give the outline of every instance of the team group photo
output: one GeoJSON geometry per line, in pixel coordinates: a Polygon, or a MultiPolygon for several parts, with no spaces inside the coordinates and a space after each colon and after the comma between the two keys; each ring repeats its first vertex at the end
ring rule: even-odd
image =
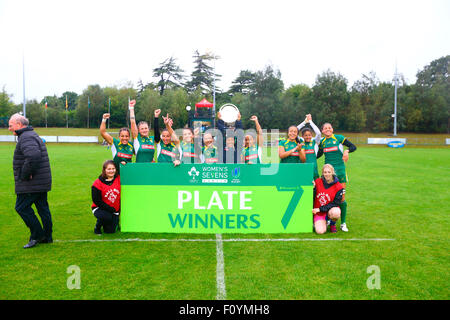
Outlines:
{"type": "MultiPolygon", "coordinates": [[[[91,27],[80,26],[85,6],[71,1],[59,7],[49,0],[39,5],[29,1],[28,21],[37,21],[35,14],[44,10],[55,14],[54,23],[46,22],[32,30],[19,29],[7,37],[13,52],[1,54],[0,97],[0,300],[172,300],[167,312],[177,318],[242,316],[281,317],[275,301],[410,300],[448,300],[449,234],[449,193],[446,187],[450,182],[450,90],[448,45],[443,39],[449,26],[444,13],[450,9],[446,1],[409,2],[411,17],[400,15],[401,22],[424,15],[430,22],[424,31],[415,25],[408,32],[424,32],[425,46],[408,39],[392,40],[388,26],[376,28],[379,18],[360,19],[364,9],[356,2],[341,4],[323,0],[325,28],[311,18],[321,10],[317,3],[244,3],[235,15],[243,24],[217,28],[217,17],[229,17],[230,8],[215,3],[209,12],[205,1],[175,2],[174,20],[163,33],[164,18],[153,15],[169,9],[163,4],[152,5],[133,1],[121,9],[112,3],[110,20],[100,17],[91,27]],[[52,34],[54,39],[67,38],[72,49],[54,52],[61,40],[55,40],[47,57],[34,48],[52,34]],[[352,37],[343,31],[355,28],[349,21],[373,24],[365,33],[358,29],[352,37]],[[99,31],[83,50],[81,36],[88,38],[99,31]],[[190,13],[189,21],[181,19],[180,13],[190,13]],[[120,28],[109,23],[122,19],[120,28]],[[253,12],[257,7],[262,11],[259,18],[253,12]],[[20,46],[17,39],[28,39],[20,46]]],[[[370,9],[393,23],[403,9],[384,1],[376,5],[369,0],[370,9]]],[[[17,3],[0,0],[0,27],[22,12],[17,3]]],[[[89,22],[96,19],[107,3],[98,0],[87,14],[89,22]]]]}

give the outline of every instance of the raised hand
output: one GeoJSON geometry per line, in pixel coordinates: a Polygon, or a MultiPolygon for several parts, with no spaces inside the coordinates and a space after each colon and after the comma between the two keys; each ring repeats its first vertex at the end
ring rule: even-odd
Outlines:
{"type": "Polygon", "coordinates": [[[154,117],[157,118],[158,118],[161,113],[161,109],[156,109],[154,112],[154,117]]]}
{"type": "Polygon", "coordinates": [[[306,122],[308,122],[312,121],[312,117],[311,114],[307,114],[306,117],[306,122]]]}
{"type": "Polygon", "coordinates": [[[259,121],[258,120],[257,116],[254,115],[250,117],[250,120],[255,122],[259,121]]]}
{"type": "Polygon", "coordinates": [[[106,114],[103,114],[102,118],[103,116],[103,119],[109,119],[110,118],[110,114],[108,113],[104,113],[106,114]]]}
{"type": "Polygon", "coordinates": [[[129,107],[130,111],[132,108],[133,110],[136,103],[136,100],[131,100],[129,103],[129,107]]]}

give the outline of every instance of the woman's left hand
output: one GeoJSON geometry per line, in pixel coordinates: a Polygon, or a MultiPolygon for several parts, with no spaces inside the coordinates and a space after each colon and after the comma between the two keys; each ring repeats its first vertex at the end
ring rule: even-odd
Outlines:
{"type": "Polygon", "coordinates": [[[348,150],[345,150],[343,155],[342,160],[345,162],[347,162],[349,158],[349,154],[348,150]]]}
{"type": "Polygon", "coordinates": [[[181,161],[180,160],[176,160],[173,162],[174,166],[175,167],[181,164],[181,161]]]}

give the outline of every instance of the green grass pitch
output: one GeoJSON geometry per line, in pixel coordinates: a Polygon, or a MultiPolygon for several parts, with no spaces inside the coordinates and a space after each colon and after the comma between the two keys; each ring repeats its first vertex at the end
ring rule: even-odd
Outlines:
{"type": "MultiPolygon", "coordinates": [[[[266,235],[223,235],[223,250],[226,299],[449,299],[449,252],[450,148],[403,148],[397,150],[385,147],[360,147],[350,157],[347,167],[349,179],[346,195],[349,206],[347,220],[350,232],[318,236],[314,234],[266,235]],[[373,274],[367,271],[370,266],[378,266],[380,273],[380,289],[368,289],[367,280],[373,274]],[[305,241],[232,242],[226,240],[236,238],[266,239],[297,238],[305,241]],[[391,239],[375,241],[369,239],[391,239]]],[[[120,233],[98,236],[93,233],[95,220],[90,210],[90,186],[100,173],[102,162],[111,156],[110,150],[98,145],[48,144],[53,176],[53,188],[48,196],[54,224],[54,243],[27,250],[22,249],[29,236],[28,230],[14,209],[15,199],[12,171],[12,158],[15,144],[3,142],[0,146],[0,299],[217,299],[216,265],[216,235],[157,234],[120,233]],[[208,242],[154,241],[133,241],[77,242],[72,240],[111,240],[132,238],[149,239],[212,239],[208,242]],[[80,289],[68,289],[68,267],[74,265],[80,268],[80,289]]],[[[319,167],[324,163],[320,158],[319,167]]]]}

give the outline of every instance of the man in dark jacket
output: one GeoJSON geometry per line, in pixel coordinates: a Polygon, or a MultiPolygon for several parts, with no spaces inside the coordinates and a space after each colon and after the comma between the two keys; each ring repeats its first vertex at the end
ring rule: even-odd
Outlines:
{"type": "Polygon", "coordinates": [[[19,114],[14,114],[9,121],[9,130],[18,138],[13,160],[13,168],[15,184],[16,202],[15,209],[21,217],[29,229],[31,233],[29,241],[23,248],[30,248],[35,246],[39,243],[52,243],[52,220],[47,199],[47,192],[51,190],[51,170],[47,150],[45,144],[29,124],[29,120],[19,114]],[[42,227],[32,208],[32,204],[35,204],[39,215],[42,221],[42,227]]]}

